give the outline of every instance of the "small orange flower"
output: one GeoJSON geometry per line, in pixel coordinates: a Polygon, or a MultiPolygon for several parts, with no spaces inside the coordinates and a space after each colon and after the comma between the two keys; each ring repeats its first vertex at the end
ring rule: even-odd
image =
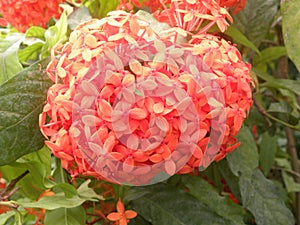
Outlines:
{"type": "Polygon", "coordinates": [[[113,212],[108,215],[107,218],[111,221],[115,221],[115,224],[122,225],[127,225],[130,219],[136,218],[137,214],[135,211],[131,210],[126,210],[125,212],[125,208],[123,202],[119,199],[117,203],[117,212],[113,212]]]}

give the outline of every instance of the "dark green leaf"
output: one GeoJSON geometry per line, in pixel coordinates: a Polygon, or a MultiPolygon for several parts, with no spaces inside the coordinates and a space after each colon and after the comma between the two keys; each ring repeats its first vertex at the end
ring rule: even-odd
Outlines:
{"type": "Polygon", "coordinates": [[[239,13],[233,17],[234,21],[234,25],[253,43],[258,46],[265,37],[268,32],[271,25],[277,12],[278,4],[279,0],[248,0],[245,8],[239,13]]]}
{"type": "Polygon", "coordinates": [[[285,1],[282,1],[281,8],[282,16],[283,36],[285,44],[287,49],[288,55],[290,58],[295,64],[299,72],[300,70],[300,44],[299,40],[300,32],[300,1],[298,0],[289,0],[285,1]]]}
{"type": "Polygon", "coordinates": [[[277,149],[277,138],[279,137],[275,136],[272,137],[266,132],[261,135],[261,139],[259,143],[260,155],[260,164],[262,168],[264,175],[267,176],[274,163],[277,149]]]}
{"type": "Polygon", "coordinates": [[[62,208],[46,212],[45,217],[44,225],[54,225],[52,224],[59,225],[85,225],[86,215],[84,208],[81,206],[78,207],[72,208],[62,208]]]}
{"type": "Polygon", "coordinates": [[[21,70],[22,70],[22,66],[19,61],[17,53],[20,45],[24,39],[24,35],[23,34],[15,33],[16,34],[9,35],[4,38],[0,38],[0,85],[12,77],[21,70]]]}
{"type": "Polygon", "coordinates": [[[48,78],[43,69],[48,64],[48,59],[36,63],[15,75],[15,76],[0,86],[0,148],[1,150],[0,165],[4,165],[9,163],[26,154],[39,150],[44,145],[44,138],[40,132],[38,122],[39,114],[42,110],[43,105],[46,99],[46,93],[52,82],[48,78]]]}
{"type": "Polygon", "coordinates": [[[243,202],[243,206],[245,207],[254,215],[256,224],[259,225],[294,225],[295,223],[293,215],[290,211],[286,206],[277,186],[271,181],[265,178],[259,169],[255,169],[251,177],[245,176],[240,176],[240,186],[243,202]]]}
{"type": "Polygon", "coordinates": [[[138,197],[132,201],[133,209],[140,215],[152,224],[157,225],[204,225],[210,224],[211,225],[228,225],[228,221],[220,216],[214,212],[201,202],[189,194],[172,186],[160,184],[151,187],[143,188],[135,188],[134,192],[138,197]]]}
{"type": "Polygon", "coordinates": [[[214,212],[225,220],[226,220],[228,225],[240,225],[244,224],[243,221],[243,217],[244,211],[243,207],[234,203],[227,197],[220,196],[216,189],[210,184],[206,181],[198,177],[192,176],[186,176],[183,178],[184,184],[188,189],[189,191],[188,193],[192,195],[196,198],[202,203],[207,206],[207,208],[214,212]]]}
{"type": "Polygon", "coordinates": [[[243,127],[237,136],[238,140],[242,143],[241,144],[238,149],[237,149],[231,153],[227,156],[227,160],[229,164],[229,166],[234,175],[238,176],[242,173],[252,173],[253,169],[257,167],[258,167],[259,157],[257,147],[254,140],[253,136],[251,132],[248,127],[243,127]]]}

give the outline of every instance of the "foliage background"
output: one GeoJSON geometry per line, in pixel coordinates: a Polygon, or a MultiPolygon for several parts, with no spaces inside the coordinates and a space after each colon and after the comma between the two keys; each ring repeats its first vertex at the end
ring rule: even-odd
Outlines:
{"type": "Polygon", "coordinates": [[[38,27],[31,27],[25,34],[21,34],[12,29],[1,29],[0,46],[0,145],[1,152],[0,170],[8,185],[0,190],[0,224],[38,224],[39,218],[44,217],[44,224],[68,224],[72,225],[91,224],[113,224],[105,218],[109,212],[114,211],[114,206],[119,197],[124,201],[125,205],[138,213],[138,217],[130,221],[130,224],[146,225],[150,224],[169,225],[186,224],[193,225],[210,224],[239,225],[243,224],[278,225],[300,224],[300,173],[298,156],[300,143],[300,115],[300,81],[299,77],[300,65],[300,0],[294,0],[248,0],[246,8],[234,17],[234,24],[222,35],[237,44],[245,60],[252,64],[252,75],[256,83],[254,94],[254,105],[248,118],[238,136],[241,146],[220,163],[214,163],[203,172],[190,175],[175,175],[167,181],[159,184],[142,187],[131,187],[115,185],[95,180],[91,177],[80,177],[74,180],[61,168],[59,160],[52,157],[49,150],[43,144],[44,139],[40,133],[36,120],[42,109],[47,89],[51,84],[40,65],[44,66],[48,64],[49,49],[58,42],[66,41],[69,33],[78,23],[92,17],[100,18],[117,6],[119,1],[85,0],[85,6],[74,9],[70,6],[66,6],[67,13],[62,14],[60,20],[50,22],[48,30],[38,27]],[[13,112],[7,112],[12,101],[14,103],[13,112]],[[43,60],[35,63],[39,59],[43,60]]]}

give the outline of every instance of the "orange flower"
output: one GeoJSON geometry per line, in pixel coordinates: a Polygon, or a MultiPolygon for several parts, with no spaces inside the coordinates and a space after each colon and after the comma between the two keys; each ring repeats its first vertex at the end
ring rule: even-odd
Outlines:
{"type": "Polygon", "coordinates": [[[116,222],[115,224],[123,225],[127,225],[130,219],[136,218],[137,214],[135,211],[131,210],[126,210],[125,212],[125,208],[124,205],[120,199],[119,199],[117,203],[117,212],[113,212],[108,215],[107,217],[110,221],[114,221],[116,222]]]}
{"type": "Polygon", "coordinates": [[[59,7],[59,3],[63,2],[64,0],[41,1],[37,0],[0,0],[0,12],[2,15],[10,24],[21,32],[25,32],[28,27],[33,26],[38,26],[45,27],[48,22],[50,18],[54,17],[55,18],[59,18],[61,11],[59,7]]]}

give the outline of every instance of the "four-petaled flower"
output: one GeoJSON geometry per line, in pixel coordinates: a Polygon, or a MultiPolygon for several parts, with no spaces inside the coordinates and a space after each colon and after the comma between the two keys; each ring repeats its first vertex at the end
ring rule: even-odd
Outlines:
{"type": "Polygon", "coordinates": [[[114,224],[123,225],[127,225],[130,219],[136,218],[137,214],[135,211],[131,210],[125,210],[125,208],[123,203],[120,198],[117,203],[117,212],[113,212],[111,213],[106,217],[111,221],[115,221],[116,223],[114,224]]]}

